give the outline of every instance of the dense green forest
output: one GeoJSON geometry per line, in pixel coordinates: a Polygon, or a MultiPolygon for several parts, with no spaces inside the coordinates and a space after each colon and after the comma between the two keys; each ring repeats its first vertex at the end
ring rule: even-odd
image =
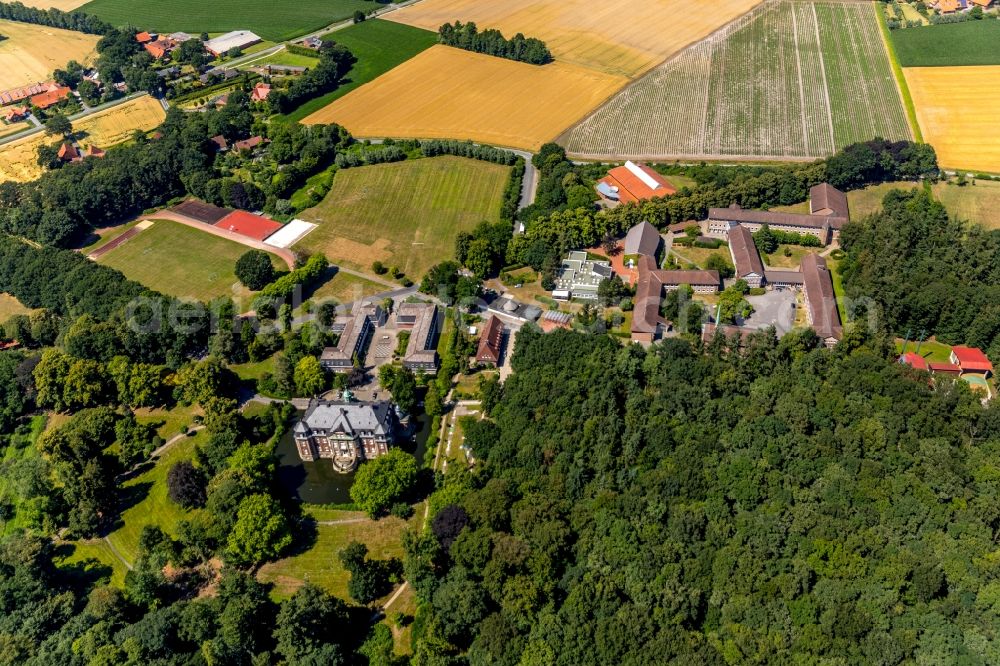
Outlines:
{"type": "Polygon", "coordinates": [[[540,65],[551,62],[553,57],[545,43],[536,38],[526,38],[521,32],[508,39],[497,29],[487,29],[480,32],[475,23],[457,21],[453,24],[446,23],[439,28],[439,42],[445,45],[503,58],[531,64],[540,65]]]}
{"type": "Polygon", "coordinates": [[[910,339],[935,335],[943,342],[980,347],[1000,368],[1000,230],[989,230],[949,217],[943,206],[924,191],[908,193],[896,190],[885,197],[882,211],[845,227],[840,240],[847,254],[842,267],[846,295],[853,300],[860,317],[873,309],[901,337],[909,333],[910,339]]]}
{"type": "Polygon", "coordinates": [[[811,331],[789,334],[779,342],[769,332],[755,333],[743,355],[726,351],[723,339],[705,352],[678,338],[646,350],[623,347],[609,338],[562,331],[544,335],[525,328],[518,337],[513,373],[490,408],[492,420],[466,423],[466,437],[480,463],[475,474],[451,473],[432,500],[433,532],[407,542],[406,576],[419,595],[415,663],[536,664],[960,663],[981,664],[1000,662],[1000,584],[996,579],[1000,513],[1000,408],[983,409],[962,383],[941,380],[934,385],[892,360],[887,338],[851,330],[833,353],[819,348],[811,331]]]}

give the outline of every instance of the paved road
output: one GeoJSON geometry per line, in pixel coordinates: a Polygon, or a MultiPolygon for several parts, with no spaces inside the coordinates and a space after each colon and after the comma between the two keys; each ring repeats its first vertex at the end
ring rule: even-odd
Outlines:
{"type": "MultiPolygon", "coordinates": [[[[149,94],[145,92],[131,94],[126,96],[98,106],[90,107],[85,110],[69,116],[70,121],[75,121],[81,119],[98,112],[130,101],[149,94]]],[[[21,132],[0,139],[0,145],[4,145],[25,137],[41,132],[44,128],[42,124],[32,115],[29,119],[35,126],[21,132]]]]}

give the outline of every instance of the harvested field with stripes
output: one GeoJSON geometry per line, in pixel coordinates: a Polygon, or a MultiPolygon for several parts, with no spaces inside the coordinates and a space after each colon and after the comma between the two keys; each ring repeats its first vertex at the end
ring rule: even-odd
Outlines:
{"type": "Polygon", "coordinates": [[[876,138],[907,139],[912,137],[873,8],[869,3],[769,1],[714,35],[677,55],[619,93],[600,109],[565,134],[562,142],[576,155],[655,158],[688,157],[807,158],[825,156],[850,143],[876,138]]]}

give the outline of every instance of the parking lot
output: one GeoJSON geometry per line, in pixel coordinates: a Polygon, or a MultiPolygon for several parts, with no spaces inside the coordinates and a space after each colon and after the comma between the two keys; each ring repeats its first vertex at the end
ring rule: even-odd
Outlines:
{"type": "Polygon", "coordinates": [[[797,292],[793,289],[773,289],[760,296],[747,296],[747,300],[754,308],[754,313],[740,325],[750,328],[764,328],[773,325],[779,338],[793,328],[796,316],[796,310],[797,292]]]}

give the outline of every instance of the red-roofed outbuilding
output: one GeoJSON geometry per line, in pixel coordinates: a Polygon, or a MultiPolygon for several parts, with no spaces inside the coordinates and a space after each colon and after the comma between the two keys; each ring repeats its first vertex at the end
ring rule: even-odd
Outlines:
{"type": "Polygon", "coordinates": [[[257,240],[262,241],[284,226],[269,218],[244,211],[237,210],[224,217],[215,224],[216,227],[257,240]]]}
{"type": "Polygon", "coordinates": [[[951,363],[937,362],[930,362],[928,365],[931,372],[935,374],[951,374],[956,376],[961,374],[961,368],[957,365],[951,363]]]}
{"type": "Polygon", "coordinates": [[[624,165],[610,170],[605,178],[598,181],[597,190],[600,195],[606,199],[628,203],[676,194],[676,189],[658,173],[648,166],[627,161],[624,165]]]}
{"type": "Polygon", "coordinates": [[[963,346],[953,346],[950,359],[953,364],[961,368],[962,374],[969,373],[982,374],[988,377],[993,371],[993,366],[987,357],[980,349],[963,346]]]}
{"type": "Polygon", "coordinates": [[[900,363],[907,365],[919,370],[928,370],[928,365],[925,358],[914,352],[908,352],[902,355],[899,358],[900,363]]]}

